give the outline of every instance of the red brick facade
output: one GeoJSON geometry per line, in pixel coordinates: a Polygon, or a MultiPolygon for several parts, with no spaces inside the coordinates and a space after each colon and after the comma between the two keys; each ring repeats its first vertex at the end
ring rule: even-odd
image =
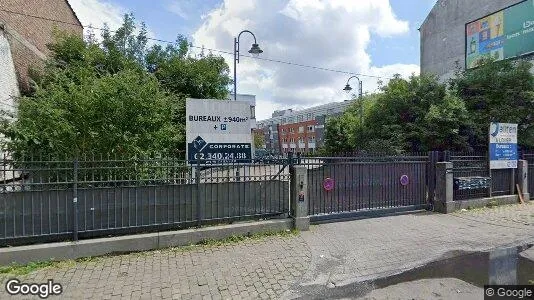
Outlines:
{"type": "Polygon", "coordinates": [[[309,120],[301,122],[282,125],[279,125],[278,131],[279,135],[279,143],[281,152],[284,153],[292,152],[297,153],[299,152],[303,154],[309,153],[313,153],[316,148],[316,138],[315,127],[317,124],[317,120],[309,120]]]}
{"type": "Polygon", "coordinates": [[[43,59],[49,52],[47,45],[53,42],[53,31],[56,30],[73,32],[82,36],[83,34],[83,28],[80,22],[71,8],[67,0],[0,0],[0,24],[4,25],[4,33],[8,38],[21,90],[28,89],[28,70],[30,67],[39,68],[43,66],[43,59]],[[52,20],[57,20],[62,22],[52,21],[52,20]],[[32,17],[36,16],[41,18],[32,17]]]}

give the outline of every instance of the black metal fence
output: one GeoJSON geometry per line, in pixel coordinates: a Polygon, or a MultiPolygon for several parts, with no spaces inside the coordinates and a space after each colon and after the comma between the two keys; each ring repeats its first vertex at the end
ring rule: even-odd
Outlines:
{"type": "Polygon", "coordinates": [[[324,158],[319,157],[302,159],[301,164],[308,168],[308,185],[309,205],[308,209],[309,215],[332,214],[384,208],[415,206],[423,206],[427,204],[428,194],[427,178],[428,172],[428,154],[417,156],[363,155],[350,157],[324,158]]]}
{"type": "Polygon", "coordinates": [[[490,170],[489,165],[488,153],[452,153],[448,155],[448,160],[453,163],[454,185],[454,200],[463,200],[514,194],[514,190],[513,186],[515,181],[515,170],[511,169],[502,169],[490,170]]]}
{"type": "Polygon", "coordinates": [[[264,218],[286,214],[289,209],[289,172],[286,159],[266,164],[262,163],[240,162],[205,165],[186,165],[185,161],[169,158],[151,158],[147,159],[130,159],[61,161],[39,160],[17,161],[4,159],[0,168],[0,246],[34,242],[61,240],[107,235],[181,228],[246,219],[264,218]]]}
{"type": "Polygon", "coordinates": [[[527,160],[528,164],[528,186],[531,199],[534,199],[534,151],[530,150],[532,151],[523,151],[522,156],[524,160],[527,160]]]}

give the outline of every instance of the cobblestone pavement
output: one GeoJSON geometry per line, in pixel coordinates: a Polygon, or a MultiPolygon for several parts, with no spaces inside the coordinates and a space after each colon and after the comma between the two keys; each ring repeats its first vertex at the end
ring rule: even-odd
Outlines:
{"type": "MultiPolygon", "coordinates": [[[[45,282],[49,277],[62,284],[65,292],[60,298],[123,299],[137,298],[146,299],[200,299],[311,298],[324,298],[340,287],[354,282],[399,272],[460,251],[480,251],[502,246],[534,242],[534,203],[460,212],[449,215],[421,213],[334,223],[312,226],[310,231],[287,237],[269,237],[258,240],[248,240],[239,244],[213,247],[201,246],[184,249],[173,249],[99,258],[85,262],[78,262],[59,267],[43,269],[18,278],[25,282],[45,282]]],[[[3,287],[0,292],[0,300],[7,297],[3,287]]],[[[4,275],[1,282],[8,280],[4,275]]]]}

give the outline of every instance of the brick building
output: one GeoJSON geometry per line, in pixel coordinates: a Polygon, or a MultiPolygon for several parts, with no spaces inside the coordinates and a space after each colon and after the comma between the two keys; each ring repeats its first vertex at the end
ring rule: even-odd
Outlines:
{"type": "Polygon", "coordinates": [[[270,119],[258,121],[258,129],[263,131],[265,144],[265,148],[272,153],[285,154],[289,152],[306,154],[313,153],[324,144],[325,121],[330,117],[337,116],[343,113],[354,101],[345,101],[343,102],[336,102],[297,111],[291,109],[280,111],[275,111],[270,119]]]}
{"type": "MultiPolygon", "coordinates": [[[[65,31],[83,35],[83,27],[67,0],[0,0],[0,46],[3,56],[10,57],[14,68],[19,90],[24,91],[28,89],[28,68],[40,68],[49,53],[47,45],[53,42],[53,30],[65,31]]],[[[7,82],[13,74],[8,74],[13,68],[5,58],[0,66],[0,73],[4,74],[0,79],[0,90],[12,90],[11,83],[7,82]]],[[[17,96],[15,95],[1,95],[3,100],[9,96],[17,96]]]]}

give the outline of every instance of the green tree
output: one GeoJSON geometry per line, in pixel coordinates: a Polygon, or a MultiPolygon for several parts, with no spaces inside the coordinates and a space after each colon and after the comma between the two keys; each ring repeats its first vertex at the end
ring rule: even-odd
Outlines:
{"type": "Polygon", "coordinates": [[[263,136],[262,133],[254,133],[253,136],[253,140],[255,149],[263,149],[265,145],[265,141],[263,136]]]}
{"type": "Polygon", "coordinates": [[[185,149],[185,97],[224,99],[228,96],[229,68],[222,58],[210,55],[194,58],[188,55],[189,50],[187,40],[179,35],[176,43],[163,48],[159,45],[148,47],[147,33],[143,24],[139,30],[132,15],[125,15],[123,24],[117,31],[103,30],[101,43],[91,36],[84,41],[77,36],[56,32],[56,42],[50,45],[51,57],[42,73],[33,75],[36,87],[33,94],[20,99],[18,116],[16,122],[10,122],[8,114],[3,117],[1,132],[8,137],[10,142],[6,145],[13,153],[38,152],[56,157],[66,155],[70,157],[92,153],[103,154],[119,153],[130,156],[181,150],[185,149]]]}
{"type": "Polygon", "coordinates": [[[439,83],[434,76],[411,76],[407,81],[397,76],[386,85],[381,88],[381,93],[373,96],[364,107],[363,125],[359,120],[359,109],[355,106],[351,107],[339,118],[334,122],[327,125],[327,132],[333,130],[332,139],[327,141],[331,151],[345,151],[362,150],[376,152],[412,152],[434,150],[466,150],[468,146],[466,135],[469,129],[469,124],[467,111],[461,99],[447,93],[445,85],[439,83]]]}
{"type": "Polygon", "coordinates": [[[486,60],[477,68],[460,72],[450,82],[451,90],[465,102],[474,130],[468,140],[475,149],[488,149],[488,129],[490,122],[519,123],[518,142],[522,147],[534,147],[534,77],[531,72],[532,64],[526,61],[520,60],[515,61],[511,60],[497,61],[486,60]]]}
{"type": "MultiPolygon", "coordinates": [[[[120,68],[116,73],[101,67],[99,63],[112,60],[109,55],[114,55],[95,45],[85,43],[77,37],[68,35],[59,35],[57,43],[51,48],[57,50],[42,76],[37,81],[39,86],[33,96],[20,98],[16,122],[3,122],[2,131],[9,139],[7,147],[16,156],[21,156],[27,153],[41,155],[54,158],[70,158],[97,155],[122,155],[129,157],[146,155],[150,153],[167,153],[176,148],[179,141],[183,140],[177,127],[173,122],[175,111],[173,107],[174,96],[167,93],[161,88],[156,78],[138,66],[120,68]]],[[[124,57],[120,57],[120,61],[129,61],[124,57]]]]}

